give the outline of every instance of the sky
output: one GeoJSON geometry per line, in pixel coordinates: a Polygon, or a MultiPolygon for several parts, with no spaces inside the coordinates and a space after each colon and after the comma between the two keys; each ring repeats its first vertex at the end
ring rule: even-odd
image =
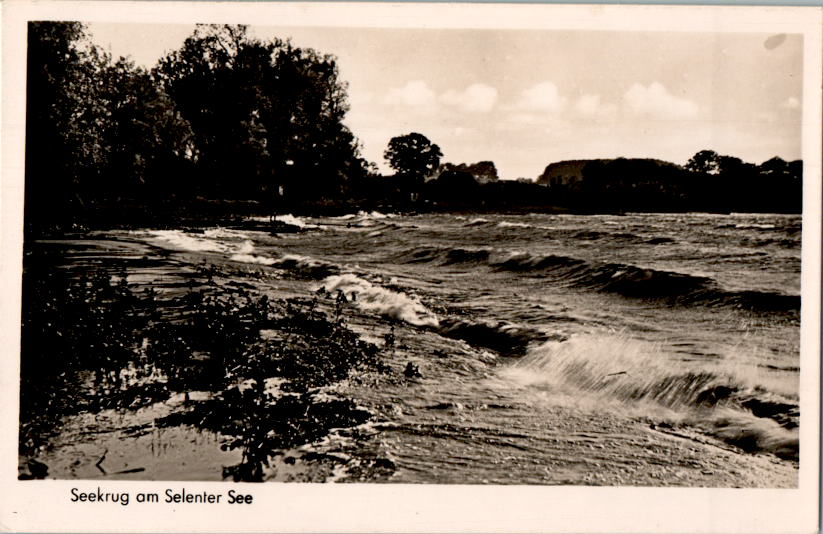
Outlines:
{"type": "MultiPolygon", "coordinates": [[[[463,163],[492,160],[503,179],[537,178],[549,163],[566,159],[651,157],[683,164],[699,150],[709,149],[756,163],[778,156],[788,160],[801,158],[803,36],[781,34],[538,30],[252,27],[249,32],[257,38],[290,37],[294,44],[337,56],[340,78],[348,83],[350,109],[345,121],[361,143],[363,156],[389,172],[382,155],[391,137],[418,131],[442,148],[444,162],[463,163]]],[[[177,49],[194,28],[189,25],[89,23],[92,40],[117,56],[131,56],[138,64],[150,67],[166,52],[177,49]]]]}

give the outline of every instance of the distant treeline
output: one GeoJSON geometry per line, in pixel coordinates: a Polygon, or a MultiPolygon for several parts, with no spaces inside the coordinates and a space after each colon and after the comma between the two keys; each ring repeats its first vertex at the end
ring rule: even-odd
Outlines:
{"type": "Polygon", "coordinates": [[[802,160],[787,162],[777,157],[756,165],[731,156],[724,156],[710,150],[702,150],[694,155],[685,166],[653,159],[606,159],[565,161],[549,165],[538,179],[539,183],[549,188],[556,202],[579,211],[693,211],[738,212],[800,212],[802,208],[802,160]]]}
{"type": "Polygon", "coordinates": [[[148,71],[125,58],[116,58],[92,44],[83,25],[76,22],[31,22],[28,33],[25,218],[28,227],[65,227],[75,223],[123,224],[250,213],[329,212],[375,208],[400,210],[453,209],[480,210],[552,209],[588,212],[626,210],[800,211],[801,164],[774,159],[757,166],[708,151],[699,152],[685,168],[654,160],[593,160],[574,163],[572,176],[561,172],[571,162],[550,165],[537,182],[499,180],[493,163],[441,164],[441,150],[421,134],[412,133],[391,139],[385,155],[396,174],[382,177],[374,164],[361,157],[358,141],[343,122],[348,109],[346,83],[339,78],[336,58],[277,39],[261,40],[250,37],[245,26],[199,25],[178,50],[169,53],[148,71]]]}

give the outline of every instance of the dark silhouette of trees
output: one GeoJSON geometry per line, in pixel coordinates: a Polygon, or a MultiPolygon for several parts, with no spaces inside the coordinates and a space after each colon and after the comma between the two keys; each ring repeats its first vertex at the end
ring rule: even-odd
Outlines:
{"type": "Polygon", "coordinates": [[[710,150],[700,150],[682,167],[666,161],[650,159],[577,160],[551,163],[538,180],[551,192],[553,204],[567,207],[583,212],[642,211],[778,212],[798,212],[801,208],[802,186],[802,161],[788,163],[779,158],[773,158],[758,166],[733,156],[722,155],[710,150]]]}
{"type": "Polygon", "coordinates": [[[710,150],[699,150],[684,167],[653,159],[577,160],[550,164],[535,184],[498,181],[494,162],[440,166],[442,150],[419,132],[393,137],[383,155],[396,172],[394,178],[380,177],[374,165],[361,158],[358,142],[343,121],[348,110],[346,84],[340,80],[335,58],[276,39],[264,41],[250,37],[245,26],[199,25],[179,49],[168,54],[151,70],[141,69],[125,58],[114,59],[91,43],[82,24],[73,22],[33,22],[28,26],[25,225],[47,227],[89,222],[111,224],[235,214],[240,210],[324,212],[357,209],[481,208],[486,209],[567,208],[584,212],[629,210],[800,211],[802,196],[802,161],[787,162],[776,157],[757,165],[710,150]]]}
{"type": "Polygon", "coordinates": [[[88,52],[83,48],[86,37],[84,25],[74,22],[38,22],[29,24],[27,67],[26,178],[26,218],[38,220],[47,225],[65,211],[80,209],[83,202],[78,190],[88,158],[94,155],[94,148],[83,138],[91,129],[94,118],[84,106],[92,87],[88,63],[88,52]]]}
{"type": "Polygon", "coordinates": [[[684,168],[692,172],[702,174],[715,174],[718,172],[720,163],[720,155],[716,152],[712,150],[701,150],[694,155],[687,163],[684,168]]]}
{"type": "Polygon", "coordinates": [[[466,171],[454,170],[448,170],[441,173],[437,178],[426,183],[425,194],[426,199],[438,203],[447,203],[451,205],[469,206],[473,206],[478,204],[480,190],[480,185],[472,174],[466,171]]]}
{"type": "Polygon", "coordinates": [[[685,166],[691,173],[689,193],[690,205],[704,210],[726,212],[800,212],[802,208],[802,161],[788,163],[777,156],[758,165],[746,162],[737,157],[719,154],[709,150],[701,150],[685,166]]]}
{"type": "Polygon", "coordinates": [[[192,128],[198,173],[203,177],[204,193],[222,198],[267,198],[278,195],[281,187],[291,201],[319,197],[340,198],[352,174],[365,174],[365,163],[359,156],[355,138],[342,122],[348,109],[345,83],[339,81],[335,58],[276,39],[268,43],[250,38],[245,26],[222,26],[200,25],[180,49],[162,59],[156,70],[156,76],[192,128]]]}
{"type": "Polygon", "coordinates": [[[337,202],[349,195],[355,181],[369,174],[369,164],[359,156],[358,142],[342,121],[348,109],[345,83],[339,80],[335,58],[279,40],[261,41],[249,37],[244,26],[199,25],[179,50],[169,53],[150,72],[123,58],[115,60],[90,42],[81,23],[40,22],[29,25],[27,151],[26,155],[27,221],[59,225],[108,216],[124,219],[126,203],[143,217],[161,212],[140,207],[163,205],[170,214],[208,205],[194,199],[262,201],[275,210],[274,201],[293,204],[337,202]]]}
{"type": "Polygon", "coordinates": [[[429,174],[438,168],[442,154],[438,145],[434,144],[422,134],[412,132],[402,136],[398,136],[391,139],[385,152],[384,157],[392,168],[397,172],[399,176],[408,180],[411,186],[419,186],[429,174]]]}
{"type": "Polygon", "coordinates": [[[450,163],[443,163],[438,170],[441,174],[447,171],[461,171],[466,172],[472,175],[478,183],[483,184],[498,181],[499,178],[495,164],[491,161],[482,161],[472,164],[461,163],[457,165],[450,163]]]}
{"type": "Polygon", "coordinates": [[[132,199],[148,202],[180,196],[190,196],[192,187],[190,157],[193,150],[191,126],[176,110],[173,102],[145,69],[136,67],[129,59],[121,58],[114,62],[108,61],[101,67],[98,77],[99,93],[96,100],[105,119],[99,138],[106,151],[105,160],[100,166],[100,183],[94,185],[98,196],[105,201],[132,199]]]}

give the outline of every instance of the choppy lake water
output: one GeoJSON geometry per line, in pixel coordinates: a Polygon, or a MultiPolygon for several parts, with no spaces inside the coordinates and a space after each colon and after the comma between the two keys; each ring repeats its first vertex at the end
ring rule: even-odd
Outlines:
{"type": "MultiPolygon", "coordinates": [[[[649,422],[652,429],[680,429],[679,437],[718,440],[748,453],[793,462],[797,459],[801,221],[800,215],[631,214],[622,216],[529,215],[434,215],[392,216],[362,213],[338,218],[299,218],[287,216],[280,219],[305,227],[301,233],[272,235],[261,231],[231,229],[136,231],[129,235],[170,250],[192,251],[281,273],[313,290],[343,291],[363,315],[395,319],[410,359],[419,362],[424,377],[415,389],[360,392],[393,420],[379,431],[379,444],[399,467],[397,481],[446,482],[594,483],[599,470],[607,475],[600,483],[647,483],[634,474],[668,464],[652,450],[640,454],[644,441],[619,421],[649,422]]],[[[697,449],[672,461],[671,474],[701,454],[697,449]]],[[[384,332],[373,327],[372,334],[379,340],[384,332]]]]}

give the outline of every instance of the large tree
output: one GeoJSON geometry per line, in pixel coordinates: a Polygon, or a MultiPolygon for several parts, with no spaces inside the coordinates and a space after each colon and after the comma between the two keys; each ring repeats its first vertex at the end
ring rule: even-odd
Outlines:
{"type": "Polygon", "coordinates": [[[91,96],[93,68],[88,57],[87,42],[84,25],[74,22],[31,22],[28,29],[26,147],[26,220],[45,223],[53,220],[83,202],[76,188],[83,178],[83,170],[96,155],[94,146],[88,143],[88,137],[94,133],[94,114],[91,108],[94,100],[91,96]]]}
{"type": "Polygon", "coordinates": [[[99,144],[105,149],[105,160],[100,164],[101,172],[100,183],[94,184],[95,190],[107,200],[127,198],[149,201],[160,201],[180,193],[188,194],[187,170],[193,151],[191,127],[176,110],[173,102],[145,69],[135,66],[131,60],[122,57],[115,61],[107,60],[98,75],[97,105],[105,111],[100,129],[99,144]]]}
{"type": "Polygon", "coordinates": [[[245,26],[228,26],[199,25],[181,48],[161,60],[154,73],[192,128],[195,155],[205,192],[213,195],[238,197],[267,196],[284,186],[290,195],[301,198],[339,194],[343,182],[351,173],[362,172],[355,139],[342,122],[347,109],[345,84],[339,81],[336,63],[333,57],[320,55],[312,50],[294,47],[286,40],[261,41],[249,37],[245,26]]]}
{"type": "Polygon", "coordinates": [[[384,155],[388,163],[400,176],[407,177],[418,183],[438,168],[442,154],[438,145],[432,143],[428,138],[421,134],[413,132],[408,134],[392,138],[389,143],[384,155]]]}
{"type": "Polygon", "coordinates": [[[720,155],[716,152],[712,150],[702,150],[698,152],[686,163],[685,168],[693,172],[701,174],[715,174],[719,171],[720,155]]]}
{"type": "Polygon", "coordinates": [[[170,184],[184,176],[181,167],[189,158],[187,141],[191,135],[188,125],[175,110],[172,102],[146,71],[123,57],[114,62],[110,55],[90,43],[82,24],[71,22],[36,22],[29,25],[26,151],[26,221],[35,226],[72,223],[92,215],[99,205],[111,205],[123,199],[138,199],[143,202],[161,200],[166,196],[170,184]]]}

